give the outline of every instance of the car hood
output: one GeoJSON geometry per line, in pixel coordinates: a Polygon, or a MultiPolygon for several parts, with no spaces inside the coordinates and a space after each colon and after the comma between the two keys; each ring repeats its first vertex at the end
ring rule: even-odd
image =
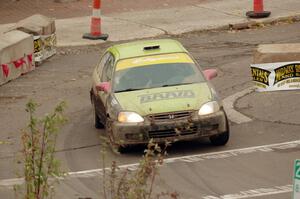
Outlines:
{"type": "Polygon", "coordinates": [[[206,82],[198,83],[185,85],[155,88],[126,92],[115,93],[115,98],[119,103],[123,111],[132,111],[137,113],[142,116],[159,113],[180,111],[187,110],[198,110],[202,104],[212,100],[212,95],[209,86],[206,82]]]}

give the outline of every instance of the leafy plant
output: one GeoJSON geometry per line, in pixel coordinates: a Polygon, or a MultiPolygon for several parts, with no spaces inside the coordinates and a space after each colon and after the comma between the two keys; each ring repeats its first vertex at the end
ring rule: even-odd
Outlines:
{"type": "MultiPolygon", "coordinates": [[[[47,115],[41,119],[37,118],[35,114],[38,104],[33,101],[29,101],[26,106],[26,110],[29,114],[29,123],[26,129],[22,133],[22,137],[24,165],[24,172],[25,188],[24,199],[41,199],[50,198],[54,193],[54,184],[58,182],[59,177],[65,176],[61,170],[59,162],[55,157],[55,147],[59,129],[67,121],[63,114],[66,105],[63,101],[55,107],[53,113],[47,115]]],[[[146,150],[136,169],[132,170],[119,168],[114,160],[110,168],[106,170],[104,161],[105,147],[102,152],[103,162],[103,194],[101,198],[108,199],[155,199],[167,198],[176,199],[180,196],[175,192],[160,192],[154,191],[154,184],[158,171],[158,167],[163,164],[163,160],[166,153],[167,142],[163,150],[156,144],[150,141],[146,150]]]]}
{"type": "Polygon", "coordinates": [[[132,171],[128,169],[122,170],[117,166],[115,161],[112,162],[110,169],[106,170],[105,168],[103,171],[103,199],[145,199],[162,198],[169,197],[167,198],[177,199],[179,195],[175,191],[174,193],[166,192],[154,193],[154,185],[155,179],[158,174],[158,167],[163,164],[163,160],[166,153],[166,149],[168,145],[167,143],[162,151],[159,145],[150,141],[144,154],[139,163],[136,170],[132,171]]]}
{"type": "Polygon", "coordinates": [[[26,110],[29,114],[29,123],[26,129],[22,133],[22,138],[23,150],[22,150],[24,161],[24,170],[25,190],[24,199],[43,199],[49,197],[53,194],[53,183],[59,182],[56,179],[64,174],[64,173],[60,171],[60,164],[54,155],[57,137],[60,126],[66,122],[66,119],[63,114],[66,104],[62,102],[57,105],[54,110],[53,113],[45,115],[42,119],[37,118],[35,114],[38,104],[31,100],[26,104],[26,110]]]}

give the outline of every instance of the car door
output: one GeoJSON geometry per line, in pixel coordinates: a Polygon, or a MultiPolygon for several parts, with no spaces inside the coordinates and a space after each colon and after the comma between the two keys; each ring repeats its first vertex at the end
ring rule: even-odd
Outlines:
{"type": "Polygon", "coordinates": [[[101,104],[100,100],[99,95],[100,92],[96,90],[96,85],[101,83],[101,78],[100,78],[103,71],[104,67],[110,56],[111,55],[107,52],[102,56],[93,73],[93,88],[92,86],[93,92],[93,99],[92,99],[94,103],[95,109],[96,112],[98,116],[102,118],[101,113],[101,104]]]}
{"type": "MultiPolygon", "coordinates": [[[[102,67],[102,71],[99,74],[99,83],[102,82],[107,82],[111,83],[112,76],[114,64],[114,58],[112,54],[110,53],[108,53],[104,55],[103,59],[105,59],[105,62],[103,66],[99,66],[102,67]]],[[[101,121],[105,124],[106,120],[106,103],[109,93],[101,92],[98,91],[97,93],[96,102],[97,115],[99,116],[101,121]]]]}

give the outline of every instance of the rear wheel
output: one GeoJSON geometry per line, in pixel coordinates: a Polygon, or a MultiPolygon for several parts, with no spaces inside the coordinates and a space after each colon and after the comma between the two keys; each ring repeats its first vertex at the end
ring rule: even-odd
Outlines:
{"type": "Polygon", "coordinates": [[[216,146],[221,146],[226,145],[227,141],[228,142],[230,135],[229,123],[227,118],[225,115],[226,121],[226,129],[228,129],[224,132],[220,134],[216,135],[214,135],[209,138],[211,143],[216,146]]]}

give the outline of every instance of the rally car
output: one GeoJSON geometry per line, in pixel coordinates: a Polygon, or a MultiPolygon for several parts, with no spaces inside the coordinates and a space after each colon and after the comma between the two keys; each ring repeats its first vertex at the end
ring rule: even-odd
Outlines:
{"type": "Polygon", "coordinates": [[[160,40],[151,40],[132,42],[123,44],[115,45],[107,49],[96,66],[92,76],[92,87],[90,93],[91,100],[94,112],[94,124],[96,128],[106,128],[107,134],[112,146],[121,152],[129,145],[141,144],[148,143],[151,139],[157,143],[196,139],[204,137],[208,137],[213,145],[225,145],[228,141],[230,135],[228,121],[226,114],[216,93],[209,80],[217,76],[217,71],[213,69],[203,70],[188,52],[178,41],[169,39],[162,39],[160,40]]]}

